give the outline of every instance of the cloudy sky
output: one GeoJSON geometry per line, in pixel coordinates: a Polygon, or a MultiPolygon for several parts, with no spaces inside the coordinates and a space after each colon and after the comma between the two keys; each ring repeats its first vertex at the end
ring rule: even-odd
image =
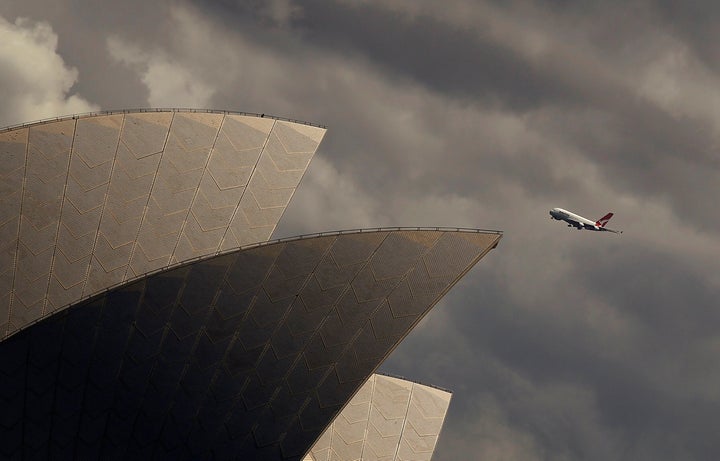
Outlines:
{"type": "Polygon", "coordinates": [[[278,237],[318,231],[381,226],[456,226],[504,230],[504,240],[439,305],[383,365],[383,371],[453,390],[454,396],[434,460],[720,460],[720,214],[712,203],[720,197],[720,7],[661,0],[595,2],[435,0],[278,0],[162,1],[0,0],[0,126],[87,111],[147,107],[198,107],[264,113],[328,125],[329,130],[277,232],[278,237]],[[611,227],[625,230],[623,235],[575,231],[549,219],[548,210],[558,205],[595,219],[613,210],[611,227]]]}

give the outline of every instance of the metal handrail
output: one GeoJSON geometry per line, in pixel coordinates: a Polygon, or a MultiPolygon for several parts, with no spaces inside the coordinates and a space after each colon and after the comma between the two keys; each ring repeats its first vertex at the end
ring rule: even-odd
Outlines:
{"type": "Polygon", "coordinates": [[[364,233],[398,231],[432,231],[478,233],[486,233],[502,235],[503,231],[471,228],[445,227],[377,227],[375,228],[366,228],[330,231],[312,233],[276,239],[244,245],[210,254],[193,257],[174,264],[170,264],[135,276],[112,285],[79,299],[73,303],[62,306],[59,310],[63,309],[72,304],[76,304],[102,293],[109,291],[123,285],[132,283],[144,278],[158,273],[192,264],[199,261],[225,255],[243,250],[247,250],[285,242],[297,241],[326,236],[333,236],[364,233]]]}
{"type": "Polygon", "coordinates": [[[393,378],[398,379],[415,384],[416,384],[446,392],[452,394],[453,392],[452,390],[433,384],[429,384],[416,380],[407,378],[401,375],[382,371],[376,371],[373,373],[381,376],[393,378]]]}
{"type": "Polygon", "coordinates": [[[304,240],[317,237],[379,232],[400,231],[432,231],[474,233],[486,233],[498,235],[503,235],[503,231],[472,228],[444,227],[384,227],[353,229],[302,234],[298,236],[287,237],[249,244],[210,254],[187,259],[174,264],[170,264],[154,270],[143,273],[106,287],[102,289],[77,299],[71,303],[66,304],[26,324],[4,337],[0,337],[0,341],[4,341],[18,333],[27,329],[54,314],[93,298],[98,297],[121,286],[129,285],[152,275],[192,264],[204,260],[240,251],[281,243],[304,240]]]}
{"type": "Polygon", "coordinates": [[[180,108],[139,108],[135,109],[129,109],[98,111],[69,115],[48,118],[35,121],[16,124],[0,128],[0,133],[33,126],[54,122],[73,120],[98,116],[141,113],[177,112],[182,113],[207,113],[233,115],[249,116],[289,122],[326,129],[326,126],[300,120],[265,114],[260,114],[248,112],[208,109],[180,108]]]}

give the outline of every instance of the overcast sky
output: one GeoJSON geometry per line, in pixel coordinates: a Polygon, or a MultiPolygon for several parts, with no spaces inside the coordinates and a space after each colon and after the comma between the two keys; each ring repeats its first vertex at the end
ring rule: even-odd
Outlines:
{"type": "Polygon", "coordinates": [[[720,460],[720,213],[716,202],[720,197],[720,5],[715,2],[627,1],[323,0],[125,1],[0,0],[0,126],[87,111],[147,107],[196,107],[264,113],[327,125],[329,130],[275,236],[377,226],[455,226],[503,230],[502,243],[456,286],[384,364],[381,370],[452,390],[454,395],[434,460],[720,460]],[[549,219],[548,210],[558,205],[595,219],[610,211],[616,214],[608,226],[626,231],[621,235],[576,231],[549,219]]]}

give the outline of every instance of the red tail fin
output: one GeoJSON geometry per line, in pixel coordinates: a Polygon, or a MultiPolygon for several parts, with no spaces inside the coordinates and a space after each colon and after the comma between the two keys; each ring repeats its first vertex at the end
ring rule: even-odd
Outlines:
{"type": "Polygon", "coordinates": [[[607,214],[601,218],[596,222],[596,225],[600,227],[604,227],[611,218],[612,218],[613,214],[612,212],[607,214]]]}

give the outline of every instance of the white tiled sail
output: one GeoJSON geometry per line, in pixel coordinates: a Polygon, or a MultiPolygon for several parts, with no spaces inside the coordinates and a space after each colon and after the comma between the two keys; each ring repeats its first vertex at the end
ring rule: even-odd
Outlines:
{"type": "Polygon", "coordinates": [[[0,131],[0,329],[0,355],[2,359],[0,403],[4,409],[3,456],[50,457],[52,453],[92,459],[118,454],[139,459],[164,453],[170,459],[190,459],[385,460],[430,460],[451,398],[446,391],[372,373],[438,300],[499,241],[500,232],[468,229],[385,229],[330,233],[249,246],[269,239],[325,133],[324,127],[237,113],[170,109],[105,113],[47,121],[0,131]]]}
{"type": "Polygon", "coordinates": [[[206,111],[157,110],[153,111],[108,113],[43,122],[0,132],[0,252],[0,337],[7,336],[46,315],[79,300],[137,276],[194,258],[269,239],[324,135],[325,128],[251,115],[206,111]]]}
{"type": "Polygon", "coordinates": [[[4,419],[0,427],[0,457],[14,458],[147,459],[270,459],[299,461],[309,452],[320,460],[384,459],[424,460],[431,457],[450,394],[395,378],[376,375],[368,389],[367,378],[438,301],[502,237],[497,233],[470,230],[384,229],[309,236],[252,246],[150,274],[52,315],[0,343],[0,405],[4,419]],[[329,437],[320,435],[332,425],[329,437]]]}
{"type": "Polygon", "coordinates": [[[306,455],[303,461],[421,461],[431,459],[451,398],[450,392],[397,378],[373,374],[317,441],[306,455]]]}

